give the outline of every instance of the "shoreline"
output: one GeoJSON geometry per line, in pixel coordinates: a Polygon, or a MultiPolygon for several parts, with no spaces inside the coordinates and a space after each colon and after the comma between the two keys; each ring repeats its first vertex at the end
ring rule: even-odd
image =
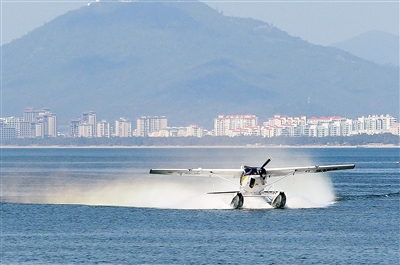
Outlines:
{"type": "Polygon", "coordinates": [[[35,149],[159,149],[163,148],[168,149],[179,149],[179,148],[183,149],[187,148],[198,149],[206,148],[213,149],[211,148],[219,149],[217,148],[248,149],[260,149],[264,148],[266,149],[270,148],[272,149],[299,148],[297,149],[306,148],[349,148],[347,149],[356,148],[400,148],[400,146],[391,144],[386,145],[382,144],[372,144],[370,145],[344,146],[338,145],[303,145],[299,146],[283,145],[257,145],[235,146],[182,146],[176,145],[172,146],[114,146],[98,145],[94,146],[62,145],[48,145],[50,146],[36,145],[23,146],[13,145],[1,145],[0,149],[26,149],[30,148],[35,149]]]}

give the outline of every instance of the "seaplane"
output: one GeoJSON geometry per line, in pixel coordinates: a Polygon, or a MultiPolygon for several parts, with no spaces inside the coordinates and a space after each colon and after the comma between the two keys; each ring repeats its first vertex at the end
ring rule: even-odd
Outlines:
{"type": "Polygon", "coordinates": [[[264,198],[266,202],[274,208],[280,209],[285,207],[286,203],[286,196],[284,191],[278,190],[272,190],[274,184],[285,178],[296,174],[313,173],[320,173],[339,170],[353,169],[355,164],[328,165],[318,166],[294,167],[272,168],[266,168],[267,164],[273,159],[269,158],[261,167],[253,167],[244,165],[237,169],[208,169],[200,168],[178,169],[150,169],[150,174],[183,175],[193,175],[213,177],[217,177],[237,185],[237,182],[232,181],[227,177],[239,178],[239,185],[237,190],[227,191],[216,191],[206,193],[208,194],[235,194],[230,204],[235,210],[243,207],[245,197],[259,197],[264,198]]]}

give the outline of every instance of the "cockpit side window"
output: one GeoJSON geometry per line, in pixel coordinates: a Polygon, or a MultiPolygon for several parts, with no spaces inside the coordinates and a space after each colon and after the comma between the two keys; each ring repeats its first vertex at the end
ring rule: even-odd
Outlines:
{"type": "Polygon", "coordinates": [[[244,174],[247,175],[258,175],[258,169],[255,167],[251,167],[245,166],[244,169],[244,174]]]}
{"type": "Polygon", "coordinates": [[[253,178],[250,179],[249,187],[252,188],[254,187],[255,183],[255,179],[253,178]]]}

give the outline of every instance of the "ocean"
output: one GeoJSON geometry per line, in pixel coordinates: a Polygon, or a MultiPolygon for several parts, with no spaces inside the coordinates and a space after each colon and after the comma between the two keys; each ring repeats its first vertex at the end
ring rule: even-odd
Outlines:
{"type": "Polygon", "coordinates": [[[400,264],[400,175],[399,148],[107,148],[3,148],[1,154],[1,264],[292,264],[400,264]],[[356,163],[355,169],[317,174],[296,174],[276,183],[275,189],[284,190],[287,196],[287,206],[283,209],[273,209],[259,198],[245,198],[245,208],[238,210],[231,209],[229,205],[232,195],[207,195],[207,191],[234,189],[235,185],[218,178],[186,176],[149,175],[149,168],[238,168],[242,165],[260,166],[271,156],[273,161],[266,167],[301,166],[356,163]]]}

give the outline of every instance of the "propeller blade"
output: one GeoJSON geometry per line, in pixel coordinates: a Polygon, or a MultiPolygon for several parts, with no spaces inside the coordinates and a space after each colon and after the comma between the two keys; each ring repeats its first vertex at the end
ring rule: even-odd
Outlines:
{"type": "Polygon", "coordinates": [[[262,170],[272,159],[270,157],[261,167],[262,170]]]}

